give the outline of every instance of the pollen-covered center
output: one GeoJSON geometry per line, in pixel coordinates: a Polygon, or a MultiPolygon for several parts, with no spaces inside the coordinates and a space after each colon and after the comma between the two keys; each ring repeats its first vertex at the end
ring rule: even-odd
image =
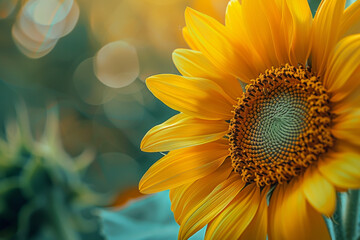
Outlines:
{"type": "Polygon", "coordinates": [[[320,80],[307,69],[301,66],[297,67],[287,65],[267,70],[256,79],[246,86],[246,91],[240,99],[234,110],[234,116],[230,123],[229,139],[231,144],[231,155],[234,171],[239,173],[245,182],[255,182],[260,186],[270,185],[287,181],[303,172],[307,167],[318,159],[319,155],[327,151],[333,144],[333,139],[330,133],[331,118],[329,104],[329,97],[320,80]]]}

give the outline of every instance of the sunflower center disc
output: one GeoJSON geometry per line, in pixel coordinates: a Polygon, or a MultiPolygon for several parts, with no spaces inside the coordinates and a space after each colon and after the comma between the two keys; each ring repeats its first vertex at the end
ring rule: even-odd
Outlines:
{"type": "Polygon", "coordinates": [[[301,66],[297,67],[287,65],[276,68],[268,69],[256,79],[246,86],[246,91],[240,99],[234,110],[234,116],[230,123],[229,139],[231,144],[230,149],[233,169],[240,174],[245,182],[255,182],[260,186],[282,183],[302,173],[307,167],[318,159],[319,155],[327,151],[334,143],[330,131],[331,118],[329,104],[329,97],[320,80],[307,69],[301,66]]]}

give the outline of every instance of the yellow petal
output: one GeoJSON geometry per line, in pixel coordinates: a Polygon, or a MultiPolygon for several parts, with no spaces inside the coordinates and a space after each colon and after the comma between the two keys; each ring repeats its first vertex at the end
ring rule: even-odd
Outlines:
{"type": "MultiPolygon", "coordinates": [[[[267,57],[267,52],[260,51],[264,49],[260,49],[253,40],[256,36],[251,35],[252,31],[251,26],[247,25],[254,21],[253,19],[245,19],[248,15],[245,16],[243,5],[237,0],[231,0],[228,4],[226,12],[226,27],[231,34],[235,47],[241,49],[246,49],[247,53],[249,56],[248,61],[258,74],[264,70],[271,65],[271,61],[267,57]],[[265,53],[265,56],[261,55],[265,53]]],[[[257,74],[251,77],[257,77],[257,74]]],[[[268,41],[264,41],[265,43],[268,41]]]]}
{"type": "Polygon", "coordinates": [[[243,11],[241,3],[237,0],[230,0],[227,6],[225,20],[225,25],[227,29],[229,29],[232,34],[236,37],[236,41],[237,41],[245,45],[248,44],[252,45],[252,44],[248,36],[248,34],[244,18],[243,11]]]}
{"type": "Polygon", "coordinates": [[[228,178],[232,170],[231,161],[230,159],[226,159],[222,165],[217,170],[206,176],[192,183],[184,185],[174,189],[170,189],[171,208],[174,214],[175,220],[180,224],[187,213],[196,206],[214,190],[214,188],[224,181],[228,178]]]}
{"type": "MultiPolygon", "coordinates": [[[[272,0],[263,1],[261,0],[243,0],[241,5],[243,11],[244,21],[248,34],[250,42],[252,42],[253,46],[257,51],[263,60],[266,67],[262,71],[273,66],[279,66],[279,65],[287,62],[287,46],[282,45],[283,42],[276,42],[279,40],[284,40],[279,36],[281,35],[279,31],[284,30],[280,28],[281,17],[282,15],[281,8],[272,0]],[[280,53],[276,51],[280,49],[280,53]]],[[[286,20],[291,21],[291,18],[286,20]]]]}
{"type": "Polygon", "coordinates": [[[268,239],[271,240],[282,240],[286,237],[284,235],[284,230],[286,227],[286,223],[282,220],[283,210],[281,207],[283,203],[285,195],[285,192],[288,187],[288,186],[287,182],[283,184],[277,185],[271,196],[271,197],[268,210],[268,239]]]}
{"type": "Polygon", "coordinates": [[[210,79],[220,86],[225,92],[235,100],[242,95],[242,90],[241,86],[236,78],[226,73],[221,71],[214,66],[201,52],[192,50],[184,49],[178,49],[173,52],[173,61],[179,71],[183,76],[203,78],[210,79]]]}
{"type": "MultiPolygon", "coordinates": [[[[171,210],[173,211],[174,215],[174,217],[177,223],[179,223],[182,221],[179,221],[179,214],[181,214],[183,207],[180,203],[183,198],[184,194],[188,191],[189,187],[194,183],[188,183],[175,188],[170,189],[169,193],[169,197],[171,202],[171,210]]],[[[212,173],[207,176],[207,177],[214,174],[215,173],[212,173]]],[[[217,172],[217,171],[218,170],[214,171],[217,172]]],[[[200,180],[195,181],[196,182],[200,180]]]]}
{"type": "Polygon", "coordinates": [[[354,34],[360,33],[360,1],[356,1],[347,8],[344,13],[342,19],[340,27],[340,36],[344,37],[349,35],[354,34]]]}
{"type": "Polygon", "coordinates": [[[330,59],[324,79],[324,85],[332,95],[331,101],[338,101],[345,97],[349,94],[360,87],[360,83],[359,79],[360,75],[360,34],[356,34],[345,38],[338,43],[333,53],[331,54],[330,59]]]}
{"type": "MultiPolygon", "coordinates": [[[[292,56],[296,61],[293,51],[291,47],[292,38],[293,29],[293,22],[291,13],[289,8],[286,3],[286,0],[272,0],[268,1],[257,1],[261,6],[264,16],[267,20],[269,24],[269,28],[271,31],[272,36],[268,37],[273,39],[273,43],[277,59],[277,63],[271,66],[278,66],[282,64],[288,63],[292,63],[290,56],[292,56]]],[[[253,28],[248,30],[255,32],[257,31],[253,28]]],[[[264,38],[263,41],[267,41],[264,38]]]]}
{"type": "Polygon", "coordinates": [[[185,113],[194,117],[205,119],[216,120],[222,119],[227,120],[232,118],[233,105],[237,103],[225,93],[223,89],[213,81],[209,79],[184,77],[176,75],[165,74],[149,77],[146,81],[147,86],[152,93],[160,100],[167,105],[175,110],[185,113]]]}
{"type": "Polygon", "coordinates": [[[205,237],[205,240],[214,239],[238,239],[248,226],[254,217],[256,213],[260,203],[260,188],[255,185],[257,184],[250,184],[244,188],[228,206],[208,225],[205,237]]]}
{"type": "Polygon", "coordinates": [[[307,202],[300,185],[298,179],[294,179],[288,184],[283,184],[276,187],[270,201],[269,210],[269,240],[281,240],[290,239],[294,240],[315,239],[330,240],[330,236],[322,215],[318,212],[307,202]]]}
{"type": "Polygon", "coordinates": [[[159,160],[149,168],[140,181],[139,186],[140,192],[148,194],[158,192],[173,188],[192,182],[209,174],[217,169],[223,162],[226,157],[229,153],[228,149],[229,145],[227,140],[221,140],[201,145],[172,151],[159,160]]]}
{"type": "Polygon", "coordinates": [[[345,0],[323,0],[318,9],[314,18],[313,24],[312,35],[312,60],[313,70],[319,75],[323,75],[329,55],[335,46],[339,38],[339,27],[345,5],[345,0]]]}
{"type": "Polygon", "coordinates": [[[181,113],[174,116],[163,123],[152,128],[143,138],[140,146],[142,151],[149,152],[161,152],[175,150],[181,148],[194,146],[214,141],[223,137],[227,132],[229,124],[224,121],[217,121],[198,119],[192,117],[182,113],[181,113]]]}
{"type": "Polygon", "coordinates": [[[182,31],[183,35],[183,37],[185,41],[191,49],[196,50],[198,50],[198,47],[196,47],[195,42],[194,42],[189,34],[189,32],[187,28],[188,27],[184,27],[182,31]]]}
{"type": "Polygon", "coordinates": [[[234,47],[232,38],[231,39],[227,28],[212,18],[187,7],[185,14],[185,18],[188,31],[191,40],[198,49],[216,66],[223,71],[231,74],[245,81],[248,81],[255,77],[260,73],[251,67],[251,60],[252,56],[246,47],[242,48],[239,46],[234,47]]]}
{"type": "Polygon", "coordinates": [[[352,143],[356,145],[360,145],[360,110],[359,108],[353,109],[351,108],[348,112],[343,114],[337,118],[335,119],[334,124],[331,130],[331,133],[338,139],[339,139],[352,143]]]}
{"type": "Polygon", "coordinates": [[[310,39],[312,18],[311,12],[308,4],[306,0],[293,1],[287,0],[269,0],[265,1],[253,0],[244,0],[240,2],[237,0],[231,0],[228,5],[226,17],[226,26],[235,37],[237,45],[244,46],[249,46],[249,50],[253,57],[253,64],[259,72],[263,72],[267,68],[287,63],[295,65],[299,63],[305,64],[309,55],[311,43],[310,39]]]}
{"type": "MultiPolygon", "coordinates": [[[[291,64],[295,66],[299,63],[305,65],[310,53],[311,47],[311,39],[312,15],[311,10],[307,1],[308,0],[296,0],[298,1],[290,0],[286,0],[288,7],[292,17],[292,32],[290,42],[291,42],[290,51],[290,60],[291,64]]],[[[283,21],[287,21],[285,18],[283,21]]]]}
{"type": "Polygon", "coordinates": [[[327,180],[338,187],[348,189],[353,189],[360,188],[360,156],[359,152],[349,150],[349,148],[345,147],[341,147],[343,151],[336,153],[330,153],[326,155],[326,157],[319,162],[318,166],[319,170],[323,176],[325,176],[327,180]]]}
{"type": "Polygon", "coordinates": [[[261,240],[266,240],[267,233],[268,217],[267,192],[268,194],[269,187],[265,187],[261,192],[261,201],[259,205],[258,209],[253,219],[242,235],[240,236],[239,240],[248,240],[252,239],[261,240]]]}
{"type": "Polygon", "coordinates": [[[233,174],[230,178],[226,180],[215,188],[211,193],[187,213],[180,225],[179,239],[187,239],[208,224],[216,216],[234,199],[244,186],[244,181],[243,183],[238,174],[233,174]]]}
{"type": "MultiPolygon", "coordinates": [[[[360,109],[360,88],[357,88],[350,93],[344,94],[347,96],[344,96],[338,95],[338,99],[336,99],[337,101],[332,103],[331,112],[335,115],[333,116],[345,116],[350,113],[354,111],[355,113],[356,109],[360,109]]],[[[332,119],[335,120],[339,117],[337,117],[332,119]]],[[[334,100],[334,99],[333,97],[332,100],[334,100]]]]}
{"type": "Polygon", "coordinates": [[[330,218],[334,212],[336,205],[336,192],[334,186],[322,176],[315,166],[308,168],[304,176],[304,179],[302,184],[302,188],[304,193],[306,197],[309,202],[315,209],[330,218]]]}

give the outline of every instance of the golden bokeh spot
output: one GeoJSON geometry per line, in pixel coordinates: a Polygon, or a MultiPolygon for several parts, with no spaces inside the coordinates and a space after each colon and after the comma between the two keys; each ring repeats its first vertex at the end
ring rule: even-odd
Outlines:
{"type": "Polygon", "coordinates": [[[302,173],[310,165],[318,160],[319,156],[327,151],[333,144],[334,140],[330,132],[331,118],[329,103],[329,97],[319,78],[313,75],[308,67],[306,70],[303,66],[294,67],[287,64],[278,68],[272,68],[267,70],[256,79],[246,86],[246,91],[235,106],[233,118],[230,122],[229,138],[231,145],[230,149],[233,168],[235,172],[239,173],[245,182],[256,182],[260,187],[277,183],[281,184],[302,173]]]}

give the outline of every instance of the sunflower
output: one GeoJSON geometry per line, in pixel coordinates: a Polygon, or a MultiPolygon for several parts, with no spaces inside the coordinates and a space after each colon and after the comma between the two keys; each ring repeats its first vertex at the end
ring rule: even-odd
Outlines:
{"type": "Polygon", "coordinates": [[[345,0],[322,0],[313,19],[307,0],[231,0],[227,6],[225,26],[210,17],[189,8],[185,12],[186,26],[183,30],[184,37],[191,49],[176,49],[173,54],[173,61],[182,76],[166,74],[149,77],[146,82],[149,89],[155,96],[167,105],[180,113],[150,130],[142,140],[141,149],[148,152],[169,152],[150,168],[140,181],[139,187],[142,193],[152,193],[169,189],[175,219],[180,224],[179,239],[186,239],[207,225],[206,239],[331,239],[323,216],[331,217],[336,209],[337,193],[360,187],[360,37],[357,33],[360,20],[360,0],[345,9],[345,0]]]}

